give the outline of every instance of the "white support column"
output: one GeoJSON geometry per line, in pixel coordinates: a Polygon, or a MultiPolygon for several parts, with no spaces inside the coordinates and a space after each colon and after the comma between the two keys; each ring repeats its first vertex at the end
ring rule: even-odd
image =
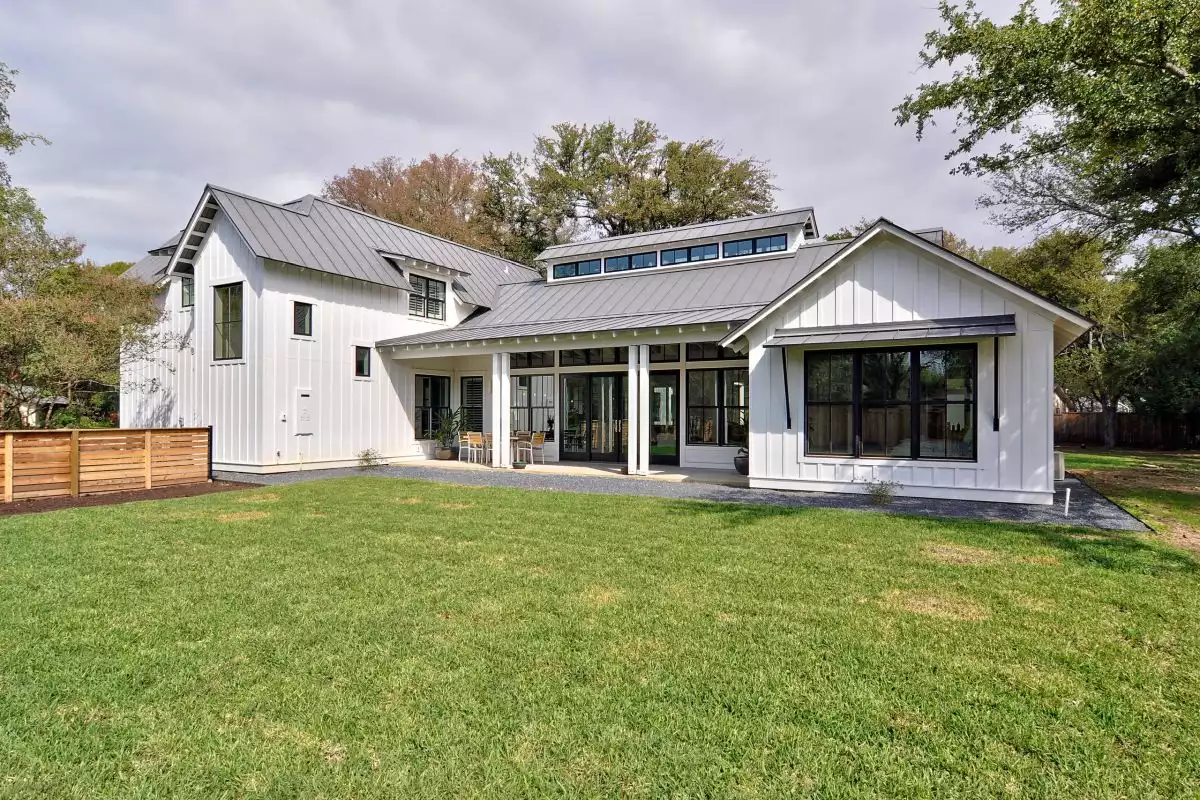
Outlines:
{"type": "Polygon", "coordinates": [[[639,474],[639,466],[640,440],[641,432],[639,422],[639,395],[638,364],[639,346],[630,344],[628,351],[627,404],[627,438],[628,442],[627,451],[627,473],[631,475],[639,474]]]}
{"type": "Polygon", "coordinates": [[[639,423],[639,430],[641,434],[638,440],[640,473],[647,476],[650,472],[650,436],[652,428],[650,418],[650,400],[649,367],[650,363],[649,352],[649,345],[641,345],[640,349],[638,377],[639,423]]]}
{"type": "Polygon", "coordinates": [[[507,356],[503,354],[493,354],[491,361],[491,384],[489,418],[489,428],[492,438],[491,466],[496,467],[502,466],[502,454],[500,444],[502,440],[502,431],[504,415],[504,393],[502,386],[504,378],[502,364],[507,364],[507,356]]]}
{"type": "MultiPolygon", "coordinates": [[[[501,388],[500,426],[502,435],[499,442],[499,449],[501,453],[501,467],[511,467],[513,456],[512,448],[511,405],[510,359],[508,353],[501,353],[500,358],[501,388]]],[[[495,441],[492,446],[496,447],[495,441]]]]}

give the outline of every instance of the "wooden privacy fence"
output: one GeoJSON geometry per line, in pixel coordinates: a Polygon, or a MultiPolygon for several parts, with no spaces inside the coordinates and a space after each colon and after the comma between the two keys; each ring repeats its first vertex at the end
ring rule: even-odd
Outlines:
{"type": "Polygon", "coordinates": [[[206,482],[211,476],[211,428],[178,428],[166,429],[16,430],[3,432],[3,457],[0,466],[3,482],[3,501],[116,492],[206,482]]]}
{"type": "MultiPolygon", "coordinates": [[[[1116,445],[1120,447],[1151,448],[1183,448],[1196,447],[1200,442],[1200,431],[1186,419],[1172,420],[1131,413],[1117,413],[1116,418],[1116,445]]],[[[1054,439],[1056,444],[1073,444],[1104,445],[1104,412],[1067,412],[1054,414],[1054,439]]]]}

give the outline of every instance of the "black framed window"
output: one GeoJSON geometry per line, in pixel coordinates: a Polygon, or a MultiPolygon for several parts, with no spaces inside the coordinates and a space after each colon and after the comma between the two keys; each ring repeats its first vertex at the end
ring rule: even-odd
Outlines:
{"type": "Polygon", "coordinates": [[[433,433],[442,414],[450,412],[450,378],[445,376],[416,375],[416,382],[414,417],[414,430],[416,438],[425,440],[434,438],[433,433]]]}
{"type": "Polygon", "coordinates": [[[622,255],[620,256],[610,257],[605,259],[604,272],[615,272],[626,271],[630,269],[630,255],[622,255]]]}
{"type": "Polygon", "coordinates": [[[630,257],[632,269],[639,269],[657,267],[657,251],[655,251],[645,253],[635,254],[630,257]]]}
{"type": "Polygon", "coordinates": [[[739,240],[723,242],[723,257],[728,258],[782,251],[787,250],[787,234],[782,234],[739,240]]]}
{"type": "Polygon", "coordinates": [[[555,377],[551,375],[523,375],[511,377],[511,425],[513,431],[526,431],[545,434],[547,441],[554,441],[555,397],[555,377]]]}
{"type": "Polygon", "coordinates": [[[354,349],[354,376],[365,378],[371,376],[371,348],[363,346],[356,346],[354,349]]]}
{"type": "Polygon", "coordinates": [[[674,363],[680,360],[680,344],[665,344],[663,345],[650,345],[649,350],[649,361],[652,363],[674,363]]]}
{"type": "Polygon", "coordinates": [[[407,279],[412,288],[410,296],[410,316],[439,320],[445,320],[446,283],[441,281],[410,274],[407,279]]]}
{"type": "Polygon", "coordinates": [[[510,353],[510,368],[515,369],[540,368],[554,367],[554,351],[534,351],[530,352],[510,353]]]}
{"type": "Polygon", "coordinates": [[[976,460],[977,347],[969,345],[853,351],[811,352],[805,355],[806,454],[879,458],[976,460]]]}
{"type": "Polygon", "coordinates": [[[661,263],[665,266],[675,264],[711,260],[719,258],[719,247],[717,243],[711,243],[684,248],[670,249],[661,251],[661,263]]]}
{"type": "Polygon", "coordinates": [[[749,388],[748,379],[749,371],[745,368],[687,370],[687,444],[694,445],[746,446],[748,440],[749,388]]]}
{"type": "Polygon", "coordinates": [[[460,380],[460,406],[462,417],[461,424],[462,430],[472,432],[482,432],[484,417],[484,380],[482,376],[463,376],[460,380]]]}
{"type": "Polygon", "coordinates": [[[181,292],[181,307],[186,308],[194,307],[194,278],[191,276],[182,276],[180,284],[181,292]]]}
{"type": "Polygon", "coordinates": [[[743,360],[747,357],[729,348],[720,347],[716,342],[706,342],[702,343],[689,343],[686,347],[687,361],[720,360],[743,360]]]}
{"type": "Polygon", "coordinates": [[[213,287],[213,324],[214,328],[213,339],[213,360],[228,360],[243,358],[243,284],[239,283],[222,285],[213,287]]]}
{"type": "Polygon", "coordinates": [[[563,278],[599,274],[601,271],[601,259],[592,259],[575,262],[558,264],[553,267],[553,278],[563,278]]]}
{"type": "Polygon", "coordinates": [[[293,335],[307,337],[312,336],[313,326],[313,306],[309,303],[293,301],[293,335]]]}
{"type": "Polygon", "coordinates": [[[614,365],[628,363],[628,349],[624,347],[607,347],[603,348],[577,349],[560,350],[560,366],[614,365]]]}

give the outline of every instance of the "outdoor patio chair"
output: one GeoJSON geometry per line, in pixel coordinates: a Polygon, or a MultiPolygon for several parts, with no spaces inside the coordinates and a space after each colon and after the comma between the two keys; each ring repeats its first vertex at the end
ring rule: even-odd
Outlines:
{"type": "Polygon", "coordinates": [[[541,454],[541,463],[545,464],[544,446],[545,442],[545,433],[532,433],[529,439],[518,441],[516,446],[515,455],[519,461],[522,453],[528,453],[528,463],[533,463],[535,454],[541,454]]]}
{"type": "Polygon", "coordinates": [[[459,460],[462,461],[464,453],[468,462],[474,461],[476,454],[479,458],[480,464],[484,461],[484,439],[483,434],[476,432],[466,432],[460,439],[459,460]]]}

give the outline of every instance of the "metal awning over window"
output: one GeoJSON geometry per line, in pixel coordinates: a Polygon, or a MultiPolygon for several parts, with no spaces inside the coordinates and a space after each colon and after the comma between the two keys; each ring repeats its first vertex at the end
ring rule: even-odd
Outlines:
{"type": "Polygon", "coordinates": [[[792,329],[779,329],[764,343],[768,347],[850,345],[861,343],[898,343],[924,339],[941,339],[1013,336],[1017,331],[1014,314],[883,323],[792,329]]]}

